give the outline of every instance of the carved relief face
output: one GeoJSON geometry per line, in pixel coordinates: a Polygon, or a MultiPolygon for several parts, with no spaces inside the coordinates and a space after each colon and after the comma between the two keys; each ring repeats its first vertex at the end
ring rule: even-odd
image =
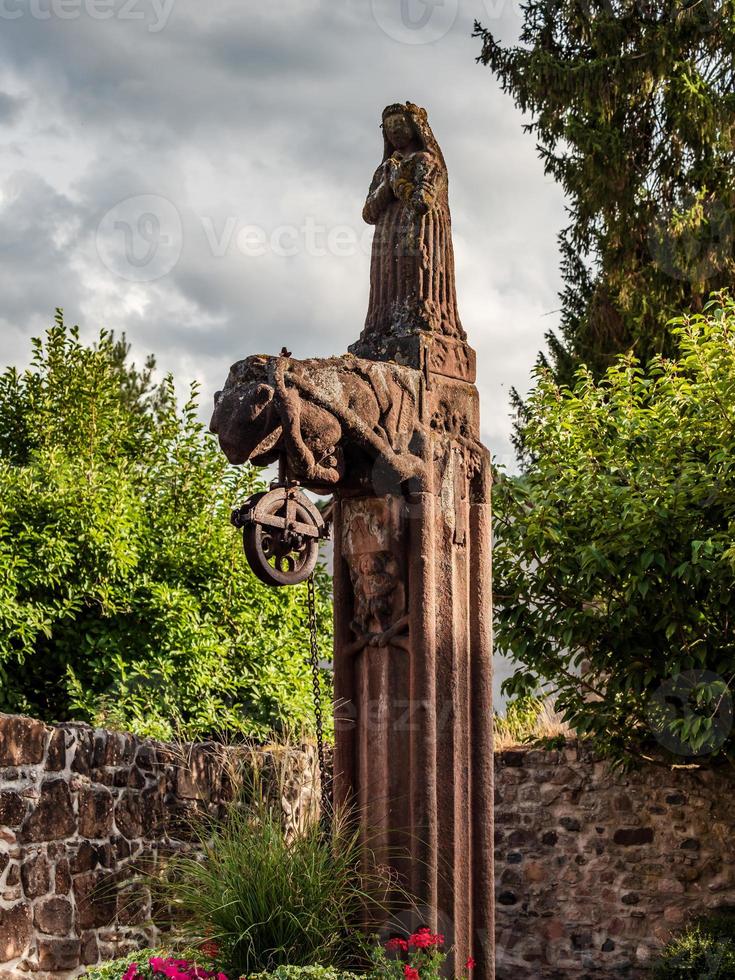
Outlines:
{"type": "Polygon", "coordinates": [[[407,114],[403,113],[396,113],[386,117],[383,124],[385,133],[391,145],[398,150],[405,150],[414,140],[414,135],[413,126],[407,114]]]}

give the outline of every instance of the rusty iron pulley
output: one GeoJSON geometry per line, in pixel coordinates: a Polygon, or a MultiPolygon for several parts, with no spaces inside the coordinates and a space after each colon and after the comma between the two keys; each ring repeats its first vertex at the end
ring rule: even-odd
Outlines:
{"type": "Polygon", "coordinates": [[[308,579],[316,566],[319,542],[329,536],[329,529],[318,509],[292,481],[274,484],[269,491],[256,493],[246,500],[242,506],[233,511],[232,523],[243,530],[243,542],[246,558],[255,575],[266,584],[277,587],[298,584],[308,579]]]}

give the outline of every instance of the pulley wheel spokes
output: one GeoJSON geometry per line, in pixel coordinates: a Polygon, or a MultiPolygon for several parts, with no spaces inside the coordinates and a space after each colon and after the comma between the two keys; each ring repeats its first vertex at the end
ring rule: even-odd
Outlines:
{"type": "Polygon", "coordinates": [[[243,506],[233,513],[233,523],[243,528],[244,551],[251,568],[260,581],[272,586],[294,585],[307,580],[317,563],[319,539],[327,537],[327,527],[318,509],[297,487],[285,486],[252,496],[243,506]]]}

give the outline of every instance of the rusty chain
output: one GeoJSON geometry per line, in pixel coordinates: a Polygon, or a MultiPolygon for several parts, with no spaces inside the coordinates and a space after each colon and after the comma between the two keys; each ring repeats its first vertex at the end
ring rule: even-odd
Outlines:
{"type": "Polygon", "coordinates": [[[309,662],[311,667],[313,688],[318,760],[320,774],[321,796],[321,815],[322,823],[326,828],[329,824],[329,814],[331,806],[331,781],[328,773],[324,745],[322,704],[319,659],[318,635],[316,609],[316,595],[314,575],[313,572],[307,580],[307,599],[310,648],[309,662]]]}

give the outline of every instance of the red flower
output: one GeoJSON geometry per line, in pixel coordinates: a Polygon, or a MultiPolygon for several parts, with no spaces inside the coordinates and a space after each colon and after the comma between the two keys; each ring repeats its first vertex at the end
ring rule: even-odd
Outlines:
{"type": "Polygon", "coordinates": [[[466,966],[467,970],[471,970],[475,968],[476,964],[475,960],[471,955],[466,962],[466,966]]]}
{"type": "Polygon", "coordinates": [[[213,960],[219,955],[219,945],[215,941],[210,939],[202,943],[199,948],[202,954],[213,960]]]}
{"type": "Polygon", "coordinates": [[[404,973],[406,980],[420,980],[419,975],[419,971],[413,967],[409,964],[405,964],[404,973]]]}
{"type": "Polygon", "coordinates": [[[429,928],[424,927],[420,929],[409,938],[408,946],[419,949],[427,949],[432,947],[436,947],[444,945],[444,936],[440,934],[433,934],[429,928]]]}
{"type": "Polygon", "coordinates": [[[408,951],[408,943],[405,939],[399,938],[392,938],[385,943],[385,949],[388,951],[408,951]]]}

